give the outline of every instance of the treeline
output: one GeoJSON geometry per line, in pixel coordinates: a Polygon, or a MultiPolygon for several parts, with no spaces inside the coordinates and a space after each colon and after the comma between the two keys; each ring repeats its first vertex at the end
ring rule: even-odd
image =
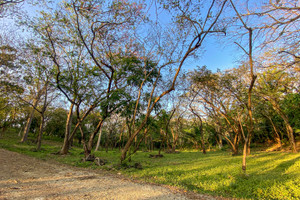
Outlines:
{"type": "MultiPolygon", "coordinates": [[[[1,33],[1,87],[0,110],[2,131],[11,126],[21,128],[22,132],[21,142],[25,142],[31,132],[37,136],[37,151],[41,148],[43,135],[55,136],[64,140],[59,154],[67,154],[71,146],[77,144],[83,147],[85,158],[90,157],[92,151],[101,148],[118,148],[122,151],[121,162],[127,161],[139,149],[150,150],[157,149],[175,153],[177,148],[201,148],[203,152],[216,145],[221,148],[225,141],[235,155],[243,151],[243,169],[246,170],[246,157],[250,152],[251,144],[274,142],[281,148],[284,143],[289,143],[293,152],[297,152],[296,140],[299,135],[299,30],[299,6],[295,1],[251,3],[247,1],[162,1],[159,6],[131,1],[93,1],[72,0],[60,2],[36,2],[41,8],[36,17],[29,16],[19,19],[18,25],[27,31],[21,38],[6,32],[1,33]],[[213,72],[202,66],[188,72],[183,70],[187,66],[196,65],[200,54],[208,37],[223,41],[228,45],[235,45],[241,53],[238,67],[229,70],[213,72]]],[[[8,12],[17,6],[21,10],[24,1],[4,1],[1,5],[1,19],[16,14],[8,12]]]]}

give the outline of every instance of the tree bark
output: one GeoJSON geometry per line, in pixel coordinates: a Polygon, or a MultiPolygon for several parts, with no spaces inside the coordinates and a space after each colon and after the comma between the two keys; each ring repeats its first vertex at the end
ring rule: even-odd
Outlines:
{"type": "Polygon", "coordinates": [[[176,135],[174,132],[172,128],[171,127],[172,138],[173,136],[172,150],[173,154],[176,150],[177,143],[178,137],[178,132],[176,135]]]}
{"type": "MultiPolygon", "coordinates": [[[[21,141],[21,143],[23,143],[27,141],[28,136],[32,121],[32,120],[34,116],[35,109],[33,107],[31,112],[32,113],[30,113],[25,126],[23,134],[21,141]]],[[[34,99],[33,106],[36,108],[38,104],[40,96],[38,96],[38,97],[34,99]]]]}
{"type": "Polygon", "coordinates": [[[60,154],[63,155],[67,154],[69,149],[69,138],[71,129],[72,121],[73,111],[74,103],[71,103],[68,114],[67,118],[66,123],[65,135],[63,145],[60,151],[60,154]]]}
{"type": "Polygon", "coordinates": [[[87,148],[89,152],[91,152],[93,147],[93,141],[95,136],[100,130],[104,122],[105,118],[104,118],[100,120],[95,130],[93,130],[95,131],[91,133],[89,140],[87,144],[87,148]]]}
{"type": "Polygon", "coordinates": [[[268,118],[270,121],[274,130],[275,135],[274,133],[275,139],[280,148],[280,151],[282,149],[282,145],[280,136],[274,123],[273,124],[273,120],[269,117],[268,118]]]}
{"type": "MultiPolygon", "coordinates": [[[[36,109],[41,97],[43,94],[47,89],[48,88],[44,89],[46,88],[41,89],[38,87],[39,88],[37,94],[34,99],[33,102],[32,107],[33,107],[28,119],[26,125],[24,129],[23,136],[21,140],[21,143],[25,143],[23,142],[27,141],[28,136],[30,127],[32,122],[32,120],[34,116],[35,109],[36,109]]],[[[45,85],[47,88],[48,83],[45,85]]]]}
{"type": "Polygon", "coordinates": [[[45,120],[45,112],[47,108],[48,88],[48,84],[49,82],[47,81],[44,88],[45,90],[44,95],[45,93],[44,100],[44,101],[42,109],[40,112],[41,116],[41,122],[39,130],[39,132],[37,140],[37,151],[40,151],[41,147],[42,136],[44,128],[45,120]]]}
{"type": "Polygon", "coordinates": [[[98,138],[97,143],[95,150],[96,151],[100,150],[99,149],[100,144],[101,140],[102,132],[102,127],[100,127],[98,138]]]}
{"type": "Polygon", "coordinates": [[[41,147],[42,136],[45,122],[44,113],[43,113],[41,117],[41,122],[39,130],[39,132],[37,140],[37,149],[36,147],[37,151],[40,151],[41,147]]]}

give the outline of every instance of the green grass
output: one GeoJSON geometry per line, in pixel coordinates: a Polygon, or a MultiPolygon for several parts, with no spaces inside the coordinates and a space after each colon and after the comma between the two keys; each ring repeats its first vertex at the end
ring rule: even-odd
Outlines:
{"type": "MultiPolygon", "coordinates": [[[[295,154],[280,152],[254,152],[247,158],[247,175],[243,175],[241,168],[241,156],[231,156],[229,152],[220,151],[216,152],[209,152],[205,155],[200,152],[192,151],[184,151],[178,154],[164,154],[164,158],[149,158],[149,154],[155,154],[158,152],[139,152],[132,157],[132,163],[139,162],[144,166],[142,170],[132,168],[119,170],[124,174],[130,177],[148,182],[157,183],[175,186],[182,189],[218,196],[231,197],[243,199],[300,199],[300,154],[295,154]]],[[[110,151],[106,153],[105,151],[96,152],[95,155],[102,158],[106,159],[110,162],[103,167],[99,167],[92,163],[80,161],[83,156],[80,148],[72,148],[69,155],[61,156],[50,154],[59,150],[61,143],[53,141],[44,141],[41,152],[33,152],[34,144],[22,144],[18,143],[18,138],[12,134],[6,134],[5,138],[0,139],[0,148],[3,148],[43,159],[53,159],[63,163],[81,167],[86,167],[107,169],[111,169],[119,162],[120,154],[119,150],[110,151]]],[[[115,173],[118,169],[113,169],[115,173]]]]}

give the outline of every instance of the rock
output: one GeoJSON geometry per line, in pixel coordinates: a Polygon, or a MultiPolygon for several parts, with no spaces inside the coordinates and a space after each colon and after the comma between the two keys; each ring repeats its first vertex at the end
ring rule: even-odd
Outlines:
{"type": "Polygon", "coordinates": [[[94,160],[95,164],[99,166],[102,166],[106,164],[108,162],[104,159],[102,159],[98,157],[97,156],[94,160]]]}
{"type": "Polygon", "coordinates": [[[89,161],[93,162],[95,160],[95,156],[91,154],[89,154],[86,158],[85,156],[85,161],[89,161]]]}

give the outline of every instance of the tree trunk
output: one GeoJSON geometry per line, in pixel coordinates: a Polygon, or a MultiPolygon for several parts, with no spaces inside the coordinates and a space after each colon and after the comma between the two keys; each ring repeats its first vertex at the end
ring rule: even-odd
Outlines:
{"type": "Polygon", "coordinates": [[[98,138],[97,143],[95,150],[96,151],[100,150],[99,149],[100,144],[101,140],[102,132],[102,127],[100,127],[98,138]]]}
{"type": "Polygon", "coordinates": [[[79,128],[81,135],[83,145],[85,158],[88,158],[89,154],[90,156],[91,151],[88,150],[85,140],[84,135],[84,133],[82,129],[81,125],[80,123],[79,128]]]}
{"type": "Polygon", "coordinates": [[[35,110],[33,108],[27,120],[24,130],[23,135],[21,141],[21,143],[25,143],[23,142],[27,141],[28,136],[30,127],[31,125],[35,110]]]}
{"type": "Polygon", "coordinates": [[[45,120],[44,115],[44,113],[40,114],[42,115],[41,118],[41,122],[39,130],[39,132],[37,140],[37,151],[40,151],[41,147],[42,136],[44,127],[45,120]]]}
{"type": "Polygon", "coordinates": [[[20,137],[22,132],[22,128],[23,129],[21,126],[19,133],[18,132],[18,137],[20,137]]]}
{"type": "Polygon", "coordinates": [[[172,150],[173,154],[176,150],[177,142],[178,138],[178,134],[175,134],[172,128],[171,127],[172,138],[173,136],[172,150]]]}
{"type": "Polygon", "coordinates": [[[297,153],[296,143],[294,138],[293,131],[293,130],[289,123],[286,123],[286,127],[290,143],[292,152],[295,153],[297,153]]]}
{"type": "Polygon", "coordinates": [[[35,109],[37,106],[42,94],[42,91],[39,91],[37,96],[34,100],[33,103],[33,107],[31,112],[27,120],[27,122],[24,129],[23,136],[21,140],[21,143],[25,143],[23,142],[27,141],[28,136],[30,127],[32,122],[32,120],[34,116],[35,109]]]}
{"type": "Polygon", "coordinates": [[[67,154],[69,149],[69,138],[71,129],[72,121],[73,109],[74,105],[72,102],[71,104],[67,118],[66,123],[65,135],[63,145],[60,151],[60,154],[63,155],[67,154]]]}
{"type": "Polygon", "coordinates": [[[201,143],[203,154],[206,154],[205,142],[204,141],[203,134],[201,133],[202,134],[201,139],[201,143]]]}
{"type": "Polygon", "coordinates": [[[224,137],[225,139],[230,146],[232,151],[232,154],[233,156],[238,155],[238,151],[239,141],[238,136],[234,136],[236,137],[232,140],[234,141],[232,141],[228,138],[225,136],[224,137]]]}
{"type": "MultiPolygon", "coordinates": [[[[38,112],[41,114],[41,122],[39,130],[39,132],[37,140],[37,151],[40,151],[41,147],[42,136],[44,128],[45,120],[45,112],[47,108],[48,89],[48,84],[49,82],[47,81],[44,87],[44,92],[45,96],[44,97],[44,101],[43,106],[41,111],[38,112]]],[[[36,107],[33,108],[36,109],[36,107]]]]}
{"type": "Polygon", "coordinates": [[[243,153],[242,168],[242,169],[244,172],[245,174],[246,172],[246,160],[248,145],[248,137],[247,137],[244,144],[243,153]]]}
{"type": "Polygon", "coordinates": [[[131,146],[135,136],[137,136],[140,132],[141,130],[145,125],[149,116],[149,113],[147,113],[146,117],[142,123],[139,127],[130,138],[129,138],[122,151],[121,158],[121,164],[126,158],[127,152],[128,152],[131,146]]]}
{"type": "Polygon", "coordinates": [[[164,141],[164,138],[162,130],[160,131],[161,135],[161,139],[160,146],[158,153],[158,155],[161,155],[161,152],[164,141]]]}
{"type": "Polygon", "coordinates": [[[104,118],[100,120],[95,130],[93,131],[95,132],[92,132],[89,138],[89,140],[86,146],[87,146],[88,151],[91,152],[93,147],[93,141],[95,136],[100,130],[102,126],[105,119],[106,118],[104,118]]]}
{"type": "Polygon", "coordinates": [[[221,135],[217,134],[219,135],[215,136],[216,141],[219,149],[222,149],[223,147],[222,139],[221,135]]]}
{"type": "Polygon", "coordinates": [[[282,147],[281,139],[276,127],[271,118],[269,118],[270,121],[274,130],[275,135],[274,133],[275,139],[280,148],[281,151],[282,147]]]}

